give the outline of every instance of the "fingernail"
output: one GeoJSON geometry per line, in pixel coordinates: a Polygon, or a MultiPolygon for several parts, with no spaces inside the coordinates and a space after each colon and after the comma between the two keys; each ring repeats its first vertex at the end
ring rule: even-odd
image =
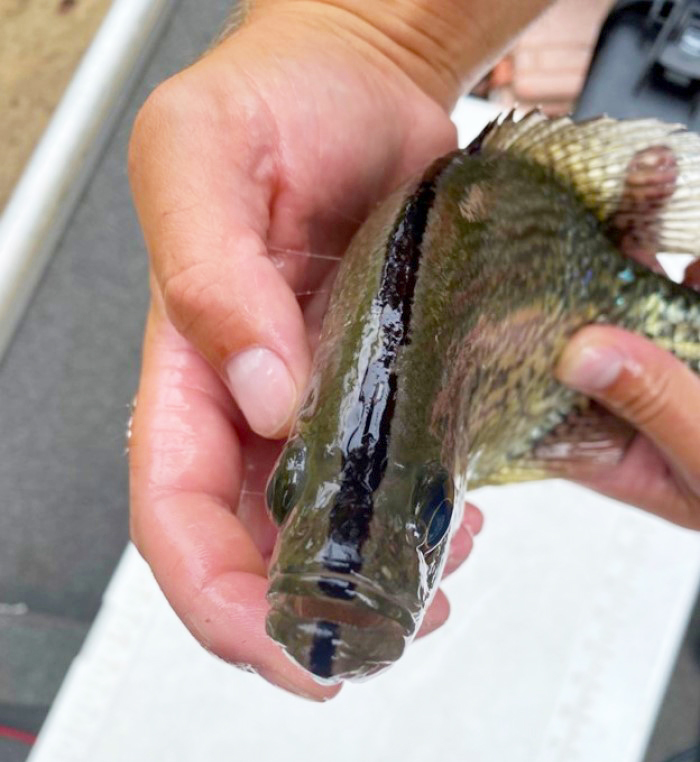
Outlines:
{"type": "Polygon", "coordinates": [[[610,346],[597,347],[587,346],[580,349],[573,349],[564,356],[557,370],[557,376],[562,383],[581,391],[600,391],[612,385],[621,374],[625,361],[625,357],[617,348],[610,346]]]}
{"type": "Polygon", "coordinates": [[[296,392],[294,383],[285,363],[277,354],[265,348],[255,348],[243,351],[229,360],[226,367],[226,372],[232,394],[252,429],[261,436],[271,436],[279,432],[289,420],[293,412],[296,401],[296,392]]]}

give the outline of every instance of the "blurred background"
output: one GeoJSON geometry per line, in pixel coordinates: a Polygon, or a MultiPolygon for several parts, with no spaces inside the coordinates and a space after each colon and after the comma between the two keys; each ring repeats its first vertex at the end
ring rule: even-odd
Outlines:
{"type": "MultiPolygon", "coordinates": [[[[137,384],[141,334],[147,301],[147,262],[129,194],[124,160],[130,127],[139,105],[160,81],[195,60],[219,30],[232,9],[229,1],[0,0],[0,211],[0,277],[5,267],[9,285],[0,295],[0,392],[0,762],[26,760],[63,680],[100,608],[103,593],[127,542],[127,483],[124,441],[131,400],[137,384]],[[109,11],[110,29],[100,28],[109,11]]],[[[693,124],[700,71],[700,5],[693,2],[611,2],[607,0],[559,0],[475,88],[472,95],[501,107],[541,105],[551,115],[575,111],[584,116],[605,111],[615,116],[649,114],[693,124]]],[[[700,760],[700,689],[700,614],[697,603],[681,643],[644,761],[700,760]]]]}

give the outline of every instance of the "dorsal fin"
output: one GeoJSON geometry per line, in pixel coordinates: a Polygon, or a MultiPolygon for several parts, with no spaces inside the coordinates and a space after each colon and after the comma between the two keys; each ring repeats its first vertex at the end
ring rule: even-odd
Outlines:
{"type": "Polygon", "coordinates": [[[549,118],[536,109],[517,120],[513,111],[492,123],[481,137],[481,150],[486,153],[504,152],[524,157],[552,170],[560,179],[574,187],[585,203],[605,225],[610,236],[623,251],[643,259],[659,252],[700,254],[700,136],[678,124],[667,124],[654,119],[618,120],[603,116],[575,124],[569,117],[549,118]]]}

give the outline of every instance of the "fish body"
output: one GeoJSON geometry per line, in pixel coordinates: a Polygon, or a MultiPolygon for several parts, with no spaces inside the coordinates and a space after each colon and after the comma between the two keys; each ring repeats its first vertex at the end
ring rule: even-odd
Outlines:
{"type": "Polygon", "coordinates": [[[652,121],[622,123],[604,119],[578,125],[532,113],[518,123],[511,117],[488,128],[469,148],[444,156],[382,203],[355,235],[339,271],[316,355],[310,391],[268,486],[268,506],[281,528],[270,573],[268,633],[318,679],[330,682],[373,675],[397,660],[415,633],[440,579],[462,492],[468,487],[555,476],[578,476],[620,459],[631,433],[627,426],[554,380],[553,369],[566,342],[581,326],[601,321],[643,333],[700,371],[700,295],[659,275],[625,255],[632,251],[695,250],[700,203],[696,166],[700,164],[700,141],[695,135],[652,121]]]}

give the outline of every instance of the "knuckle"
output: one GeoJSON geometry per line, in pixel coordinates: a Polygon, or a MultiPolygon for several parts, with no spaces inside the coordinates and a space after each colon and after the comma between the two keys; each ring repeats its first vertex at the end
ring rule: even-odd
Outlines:
{"type": "Polygon", "coordinates": [[[660,369],[652,374],[645,374],[637,379],[631,385],[626,397],[622,401],[620,407],[624,416],[641,428],[649,427],[663,418],[667,411],[670,401],[670,393],[671,379],[669,370],[660,369]]]}
{"type": "Polygon", "coordinates": [[[212,311],[215,304],[211,290],[219,281],[215,278],[207,277],[209,269],[205,263],[199,263],[189,265],[169,275],[162,285],[162,292],[166,311],[176,328],[185,335],[189,334],[193,326],[201,320],[202,316],[212,311]]]}
{"type": "Polygon", "coordinates": [[[259,323],[257,323],[253,297],[240,293],[232,299],[230,291],[222,287],[222,266],[214,262],[205,261],[190,264],[171,274],[160,283],[165,313],[176,330],[190,342],[215,368],[219,368],[228,356],[248,345],[258,343],[259,323]]]}

